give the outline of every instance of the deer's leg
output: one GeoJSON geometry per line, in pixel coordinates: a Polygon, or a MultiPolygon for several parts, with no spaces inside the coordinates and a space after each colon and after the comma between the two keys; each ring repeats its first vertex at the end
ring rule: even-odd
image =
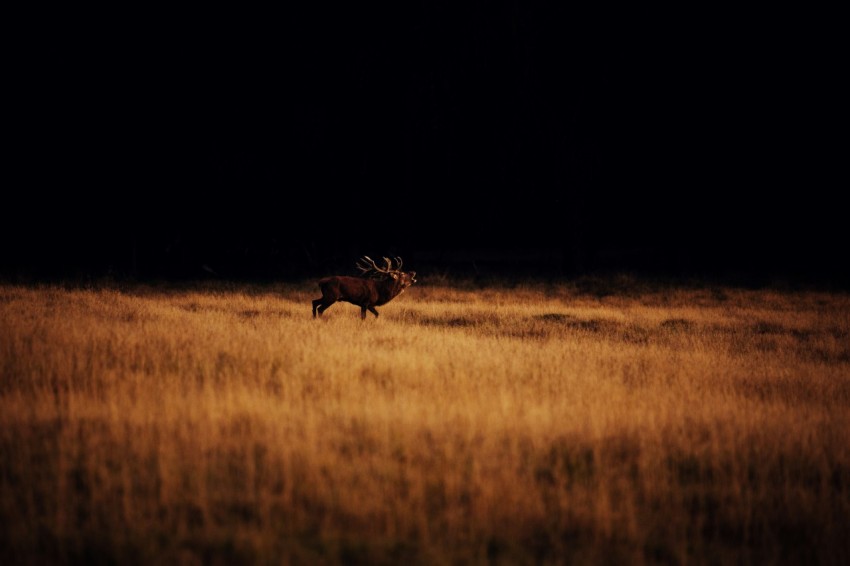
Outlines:
{"type": "Polygon", "coordinates": [[[321,317],[324,311],[334,304],[336,301],[332,299],[324,298],[318,300],[320,304],[317,309],[319,317],[321,317]]]}
{"type": "Polygon", "coordinates": [[[367,307],[363,306],[362,308],[361,306],[361,320],[364,320],[366,317],[367,307]]]}
{"type": "Polygon", "coordinates": [[[313,318],[316,318],[317,314],[317,307],[322,303],[322,299],[316,299],[312,301],[312,308],[313,318]]]}
{"type": "MultiPolygon", "coordinates": [[[[379,314],[377,310],[376,310],[374,306],[370,306],[369,305],[368,310],[373,313],[376,318],[380,315],[379,314]]],[[[365,318],[365,309],[363,315],[365,318]]]]}

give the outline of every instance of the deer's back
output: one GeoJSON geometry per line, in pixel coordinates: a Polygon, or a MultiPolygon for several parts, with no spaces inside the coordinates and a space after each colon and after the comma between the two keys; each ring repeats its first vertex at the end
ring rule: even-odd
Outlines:
{"type": "Polygon", "coordinates": [[[333,276],[319,280],[319,286],[325,296],[329,295],[338,300],[343,300],[361,305],[368,304],[374,304],[378,297],[377,291],[375,287],[375,281],[357,277],[345,276],[333,276]]]}

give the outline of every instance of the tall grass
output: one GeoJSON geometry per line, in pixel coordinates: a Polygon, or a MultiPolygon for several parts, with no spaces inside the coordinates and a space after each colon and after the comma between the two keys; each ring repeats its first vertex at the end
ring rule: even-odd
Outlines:
{"type": "Polygon", "coordinates": [[[850,298],[843,294],[686,288],[644,289],[598,297],[566,284],[478,290],[426,285],[414,288],[362,323],[356,306],[335,304],[320,322],[310,318],[313,290],[306,286],[230,287],[184,290],[138,286],[123,290],[0,286],[0,562],[237,563],[729,563],[849,563],[850,554],[850,298]]]}

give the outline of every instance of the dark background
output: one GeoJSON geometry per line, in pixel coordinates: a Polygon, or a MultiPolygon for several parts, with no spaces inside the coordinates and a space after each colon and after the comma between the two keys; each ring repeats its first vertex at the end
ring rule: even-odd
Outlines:
{"type": "Polygon", "coordinates": [[[0,248],[0,276],[15,280],[75,278],[282,280],[351,271],[358,255],[401,255],[411,270],[448,275],[566,277],[626,271],[649,275],[768,282],[776,280],[849,285],[843,197],[847,178],[838,169],[844,116],[837,113],[840,80],[832,37],[793,14],[644,12],[590,14],[517,2],[425,2],[391,7],[335,6],[248,14],[222,13],[38,14],[17,40],[14,67],[7,75],[8,160],[0,248]]]}

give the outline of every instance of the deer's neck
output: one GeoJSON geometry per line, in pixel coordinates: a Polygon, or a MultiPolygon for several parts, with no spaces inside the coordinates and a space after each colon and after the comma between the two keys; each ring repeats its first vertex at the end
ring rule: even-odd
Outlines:
{"type": "Polygon", "coordinates": [[[393,280],[382,281],[377,287],[381,304],[388,302],[402,292],[403,289],[399,281],[393,280]]]}

